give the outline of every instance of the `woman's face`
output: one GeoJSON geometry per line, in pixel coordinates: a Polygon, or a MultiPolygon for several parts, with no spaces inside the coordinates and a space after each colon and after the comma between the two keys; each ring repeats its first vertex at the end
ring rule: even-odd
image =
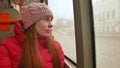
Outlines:
{"type": "Polygon", "coordinates": [[[47,16],[45,17],[41,20],[36,23],[35,26],[36,31],[39,37],[48,37],[52,35],[52,28],[53,26],[51,22],[52,21],[52,17],[51,16],[47,16]]]}

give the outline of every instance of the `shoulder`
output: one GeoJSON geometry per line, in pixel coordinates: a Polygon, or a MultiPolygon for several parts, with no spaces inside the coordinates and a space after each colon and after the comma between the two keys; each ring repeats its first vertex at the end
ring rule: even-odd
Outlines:
{"type": "Polygon", "coordinates": [[[8,53],[6,51],[10,52],[9,53],[9,54],[13,54],[11,55],[16,54],[19,52],[21,52],[21,48],[18,43],[15,37],[13,35],[12,37],[8,37],[3,40],[0,44],[0,50],[2,50],[2,52],[8,53]],[[3,51],[3,49],[4,49],[4,50],[3,51]]]}
{"type": "Polygon", "coordinates": [[[61,44],[56,40],[54,40],[55,45],[58,49],[61,55],[62,53],[64,56],[64,54],[61,44]]]}
{"type": "Polygon", "coordinates": [[[8,44],[14,42],[15,44],[16,40],[14,36],[10,36],[12,37],[8,37],[4,39],[1,43],[2,44],[8,44]]]}
{"type": "Polygon", "coordinates": [[[7,48],[7,49],[11,49],[12,48],[16,46],[14,45],[18,45],[16,38],[13,36],[9,37],[8,37],[3,40],[0,44],[1,47],[3,47],[3,46],[7,48]]]}
{"type": "Polygon", "coordinates": [[[15,38],[15,36],[9,36],[11,37],[7,37],[2,40],[5,41],[16,39],[15,38]]]}
{"type": "Polygon", "coordinates": [[[62,47],[60,43],[56,40],[54,40],[55,46],[58,48],[62,50],[62,47]]]}

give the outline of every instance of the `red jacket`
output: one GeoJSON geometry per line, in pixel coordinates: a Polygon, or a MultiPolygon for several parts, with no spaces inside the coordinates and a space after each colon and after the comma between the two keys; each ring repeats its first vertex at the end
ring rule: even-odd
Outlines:
{"type": "MultiPolygon", "coordinates": [[[[18,25],[16,24],[14,29],[15,35],[16,36],[9,37],[4,39],[2,43],[0,45],[0,68],[18,68],[18,66],[21,56],[21,51],[22,51],[21,47],[23,39],[23,33],[18,25]]],[[[39,38],[41,39],[38,39],[40,44],[42,48],[40,50],[41,55],[43,59],[43,64],[44,68],[53,68],[52,62],[51,61],[51,57],[48,50],[45,46],[45,39],[43,38],[39,38]]],[[[62,64],[61,63],[62,68],[64,68],[64,55],[62,49],[60,45],[56,40],[55,43],[57,48],[58,48],[60,55],[60,57],[62,64]]]]}

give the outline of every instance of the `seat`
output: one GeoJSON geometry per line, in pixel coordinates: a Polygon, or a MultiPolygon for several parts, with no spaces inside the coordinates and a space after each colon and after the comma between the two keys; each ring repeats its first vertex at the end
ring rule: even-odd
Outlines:
{"type": "Polygon", "coordinates": [[[4,9],[0,9],[0,42],[6,37],[14,35],[13,29],[14,27],[14,23],[18,22],[19,20],[19,15],[20,15],[18,11],[16,9],[10,8],[6,8],[4,9]]]}

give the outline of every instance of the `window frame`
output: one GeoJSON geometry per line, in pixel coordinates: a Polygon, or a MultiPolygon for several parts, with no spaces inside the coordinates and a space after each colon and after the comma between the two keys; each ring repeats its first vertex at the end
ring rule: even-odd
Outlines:
{"type": "Polygon", "coordinates": [[[92,8],[93,10],[92,5],[92,0],[73,0],[74,12],[75,28],[76,41],[76,45],[77,61],[77,68],[96,68],[96,62],[95,57],[96,59],[95,54],[95,43],[94,30],[93,17],[92,8]]]}

